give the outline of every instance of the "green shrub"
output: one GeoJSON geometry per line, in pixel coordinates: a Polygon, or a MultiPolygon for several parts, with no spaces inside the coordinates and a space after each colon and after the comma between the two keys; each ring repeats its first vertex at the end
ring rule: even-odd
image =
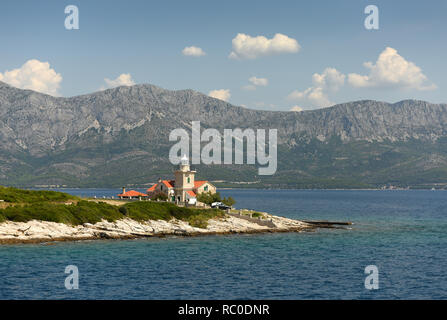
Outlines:
{"type": "Polygon", "coordinates": [[[221,202],[228,206],[233,206],[236,202],[232,197],[224,198],[222,199],[220,194],[221,193],[217,192],[213,194],[210,192],[205,192],[197,195],[197,200],[208,205],[210,205],[214,202],[221,202]]]}
{"type": "Polygon", "coordinates": [[[140,221],[151,220],[163,220],[168,221],[174,218],[188,222],[191,226],[203,228],[206,228],[208,219],[225,216],[221,210],[213,209],[198,209],[182,207],[179,207],[172,203],[144,201],[139,201],[137,202],[132,202],[125,205],[128,211],[128,217],[132,219],[140,221]]]}
{"type": "Polygon", "coordinates": [[[224,198],[222,201],[225,205],[230,206],[230,207],[234,205],[236,202],[230,195],[228,198],[224,198]]]}
{"type": "Polygon", "coordinates": [[[213,194],[210,192],[202,192],[204,193],[199,193],[197,196],[197,200],[200,202],[210,205],[214,202],[220,202],[221,200],[221,198],[219,192],[217,192],[213,194]]]}
{"type": "Polygon", "coordinates": [[[99,203],[84,201],[80,201],[76,204],[66,205],[62,204],[42,203],[29,204],[24,206],[10,206],[4,209],[0,209],[0,215],[11,221],[22,222],[26,222],[32,220],[38,220],[64,223],[74,225],[79,225],[85,223],[95,223],[104,219],[108,221],[114,221],[123,217],[123,215],[119,212],[118,207],[103,203],[99,203]]]}
{"type": "Polygon", "coordinates": [[[127,215],[128,213],[127,208],[125,206],[121,206],[120,208],[119,206],[119,212],[123,214],[123,215],[127,215]]]}
{"type": "Polygon", "coordinates": [[[253,212],[252,215],[253,219],[254,218],[264,217],[262,216],[264,215],[258,212],[253,212]]]}
{"type": "Polygon", "coordinates": [[[107,204],[108,203],[98,202],[99,203],[88,201],[78,201],[77,205],[73,205],[67,206],[75,218],[76,223],[74,224],[93,223],[99,222],[103,219],[112,222],[117,220],[123,218],[123,214],[119,211],[119,207],[107,204]]]}

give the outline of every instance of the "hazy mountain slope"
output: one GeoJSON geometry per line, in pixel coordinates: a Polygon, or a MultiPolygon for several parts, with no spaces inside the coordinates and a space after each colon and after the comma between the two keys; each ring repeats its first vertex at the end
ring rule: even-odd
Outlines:
{"type": "Polygon", "coordinates": [[[420,185],[426,183],[447,182],[447,149],[445,144],[447,133],[447,105],[408,100],[393,104],[374,101],[361,101],[342,104],[329,108],[298,113],[288,112],[258,111],[235,106],[191,90],[171,91],[148,85],[121,87],[85,95],[67,98],[54,97],[27,90],[17,89],[0,82],[0,184],[30,185],[49,184],[80,186],[118,186],[122,184],[143,184],[153,181],[160,176],[168,176],[173,168],[167,160],[169,147],[168,134],[174,128],[189,128],[192,120],[200,120],[203,128],[277,128],[279,136],[278,172],[272,177],[258,177],[255,166],[198,166],[200,174],[214,180],[261,182],[250,186],[319,187],[352,187],[375,186],[387,183],[420,185]]]}

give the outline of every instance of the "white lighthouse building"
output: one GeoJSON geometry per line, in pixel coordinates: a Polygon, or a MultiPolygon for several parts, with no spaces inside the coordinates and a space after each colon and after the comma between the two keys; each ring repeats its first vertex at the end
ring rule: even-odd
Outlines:
{"type": "Polygon", "coordinates": [[[159,180],[158,183],[149,188],[147,191],[149,197],[153,197],[160,193],[167,195],[169,201],[180,203],[182,202],[186,202],[190,204],[195,204],[197,201],[197,195],[203,192],[207,192],[216,193],[216,187],[208,181],[204,180],[195,180],[196,171],[190,169],[189,160],[185,154],[181,159],[178,169],[174,171],[174,180],[159,180]]]}

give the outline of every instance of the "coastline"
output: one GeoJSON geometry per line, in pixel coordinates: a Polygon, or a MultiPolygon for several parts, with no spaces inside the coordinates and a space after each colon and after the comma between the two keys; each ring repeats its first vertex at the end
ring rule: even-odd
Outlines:
{"type": "Polygon", "coordinates": [[[65,241],[95,240],[104,239],[131,239],[152,237],[181,236],[189,237],[193,236],[216,235],[243,234],[268,233],[302,232],[315,230],[318,226],[305,222],[263,213],[263,220],[236,214],[227,215],[223,218],[210,219],[206,228],[191,227],[187,222],[175,219],[168,221],[158,220],[138,221],[126,218],[113,222],[103,221],[93,224],[86,223],[78,226],[73,226],[62,223],[36,220],[25,222],[15,222],[7,221],[0,224],[0,244],[17,244],[65,241]]]}

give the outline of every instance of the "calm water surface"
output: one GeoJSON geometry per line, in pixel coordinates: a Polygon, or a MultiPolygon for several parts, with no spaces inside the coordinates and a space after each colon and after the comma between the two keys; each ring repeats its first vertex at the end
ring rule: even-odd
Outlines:
{"type": "MultiPolygon", "coordinates": [[[[447,293],[447,191],[312,191],[290,190],[223,190],[221,195],[234,197],[237,201],[237,207],[254,209],[298,219],[350,220],[355,223],[351,230],[321,230],[310,233],[216,236],[189,238],[172,237],[159,239],[92,241],[29,245],[14,245],[0,246],[0,299],[187,299],[403,299],[447,299],[447,293]],[[77,265],[80,272],[80,290],[66,290],[64,284],[65,277],[64,270],[66,265],[77,265]],[[379,268],[379,290],[369,291],[364,288],[364,267],[372,264],[379,268]]],[[[121,190],[99,189],[65,189],[69,193],[87,196],[115,196],[121,190]]]]}

